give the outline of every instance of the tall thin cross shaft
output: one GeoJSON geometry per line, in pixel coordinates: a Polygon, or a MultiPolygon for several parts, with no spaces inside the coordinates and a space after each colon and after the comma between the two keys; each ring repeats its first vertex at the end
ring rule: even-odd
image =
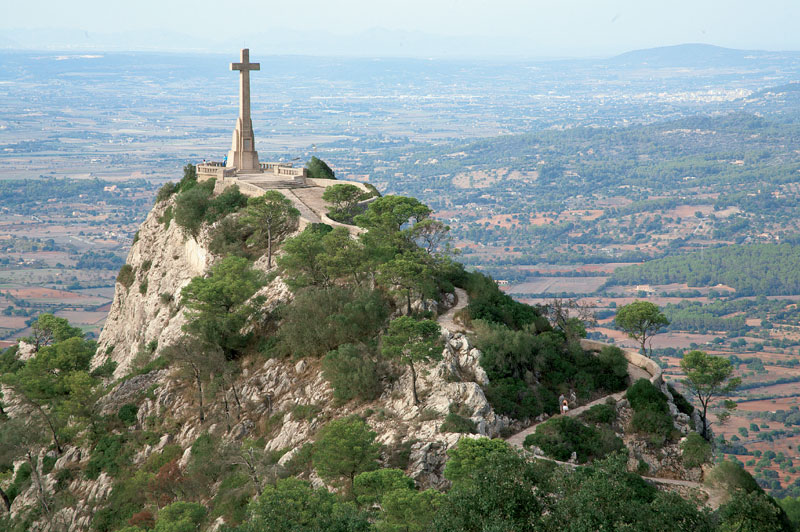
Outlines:
{"type": "Polygon", "coordinates": [[[249,63],[249,49],[241,49],[241,62],[237,63],[231,63],[230,69],[240,71],[240,102],[239,117],[243,119],[250,119],[250,78],[249,74],[251,70],[260,70],[260,63],[249,63]]]}

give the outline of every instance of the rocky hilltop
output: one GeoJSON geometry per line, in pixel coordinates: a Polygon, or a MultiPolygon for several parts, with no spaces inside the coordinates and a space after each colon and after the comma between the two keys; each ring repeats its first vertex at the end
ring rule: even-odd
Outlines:
{"type": "MultiPolygon", "coordinates": [[[[247,198],[235,188],[201,184],[189,173],[179,185],[167,185],[138,232],[119,278],[111,311],[96,346],[64,324],[40,324],[45,334],[25,349],[3,354],[4,414],[9,420],[0,433],[14,467],[0,484],[9,511],[0,520],[10,531],[171,531],[164,522],[187,522],[183,530],[217,530],[242,524],[241,530],[286,530],[295,517],[265,518],[260,529],[250,525],[270,503],[281,510],[294,496],[326,501],[305,530],[401,530],[464,530],[461,497],[483,506],[481,518],[500,526],[551,526],[593,485],[584,475],[600,475],[603,495],[615,481],[636,510],[626,520],[654,519],[664,507],[705,520],[696,503],[716,509],[730,496],[703,483],[712,449],[693,429],[700,423],[695,410],[661,379],[659,366],[639,354],[583,340],[568,320],[550,322],[541,310],[511,300],[487,276],[467,272],[437,248],[447,241],[447,227],[429,217],[431,210],[413,199],[389,196],[360,205],[361,190],[337,189],[350,199],[329,205],[338,226],[298,222],[299,213],[281,193],[247,198]],[[30,384],[37,367],[52,368],[51,390],[30,384]],[[553,416],[564,397],[573,407],[567,416],[553,416]],[[20,431],[29,428],[37,437],[22,438],[20,431]],[[593,461],[597,468],[573,468],[593,461]],[[669,498],[674,491],[691,500],[669,498]]],[[[621,511],[608,511],[608,520],[620,519],[621,511]]]]}

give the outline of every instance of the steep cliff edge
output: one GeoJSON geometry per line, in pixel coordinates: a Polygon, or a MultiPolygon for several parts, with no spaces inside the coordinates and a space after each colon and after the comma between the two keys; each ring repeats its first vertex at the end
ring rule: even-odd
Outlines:
{"type": "MultiPolygon", "coordinates": [[[[416,232],[402,229],[414,215],[424,220],[430,211],[411,198],[385,197],[368,206],[375,234],[312,225],[280,242],[281,265],[268,268],[266,256],[251,252],[252,234],[241,236],[253,203],[230,195],[232,208],[216,218],[201,215],[196,237],[172,220],[176,192],[156,204],[140,228],[117,283],[114,301],[91,366],[103,370],[105,361],[117,363],[112,377],[101,373],[90,408],[71,406],[77,414],[63,423],[64,449],[43,447],[36,458],[28,457],[35,481],[22,481],[9,513],[26,530],[113,531],[139,522],[146,531],[166,504],[190,501],[208,511],[204,531],[244,521],[247,504],[265,488],[287,477],[343,499],[351,497],[356,475],[377,468],[382,476],[400,475],[420,497],[446,497],[450,491],[458,492],[457,479],[444,473],[447,460],[469,445],[501,447],[522,461],[530,461],[532,448],[518,454],[506,443],[484,439],[507,436],[534,420],[546,420],[558,393],[565,393],[581,379],[581,401],[600,395],[611,364],[627,366],[624,353],[596,356],[611,346],[572,343],[535,308],[513,301],[490,279],[416,246],[413,236],[442,228],[417,221],[416,232]],[[325,431],[339,422],[362,427],[376,449],[368,464],[348,477],[324,471],[325,431]],[[220,304],[222,292],[252,273],[258,279],[235,306],[220,304]],[[202,335],[223,330],[245,339],[235,349],[202,335]],[[372,392],[344,394],[335,372],[346,380],[365,384],[372,392]],[[418,331],[405,337],[392,326],[402,322],[411,327],[428,326],[428,340],[418,331]],[[249,315],[230,330],[219,325],[243,308],[249,315]],[[471,336],[456,332],[457,321],[475,319],[471,336]],[[356,353],[336,370],[332,368],[346,345],[356,353]],[[225,265],[244,264],[234,277],[220,277],[225,265]],[[201,314],[197,301],[208,301],[213,313],[201,314]],[[217,256],[210,250],[231,249],[229,256],[217,256]],[[437,322],[431,319],[448,307],[454,307],[437,322]],[[174,345],[189,346],[181,359],[174,345]],[[219,234],[233,238],[220,248],[219,234]],[[401,349],[387,349],[399,336],[401,349]],[[365,380],[361,364],[373,367],[365,380]],[[419,343],[425,352],[408,353],[419,343]],[[187,308],[194,309],[190,323],[185,316],[187,308]],[[207,300],[195,295],[204,287],[207,300]],[[181,290],[191,283],[184,301],[181,290]],[[480,308],[477,319],[468,312],[480,308]]],[[[651,445],[626,433],[632,412],[618,401],[614,428],[629,449],[627,470],[649,469],[650,474],[685,479],[679,446],[651,445]]],[[[660,383],[659,367],[635,354],[627,354],[632,380],[645,376],[660,383]]],[[[621,396],[627,378],[617,375],[607,390],[621,396]]],[[[688,417],[674,427],[683,433],[689,432],[688,417]]],[[[359,446],[338,442],[345,455],[359,446]]],[[[668,416],[680,417],[670,399],[668,416]]],[[[15,406],[11,415],[19,416],[25,405],[15,406]]],[[[26,464],[16,462],[16,477],[26,464]]]]}
{"type": "Polygon", "coordinates": [[[183,313],[177,309],[181,290],[194,276],[203,275],[209,267],[213,258],[207,249],[208,231],[204,231],[196,238],[189,235],[173,221],[165,224],[165,211],[174,208],[174,200],[158,202],[151,211],[137,233],[126,262],[132,269],[132,280],[127,286],[117,281],[114,299],[98,342],[98,355],[92,363],[99,365],[110,359],[118,364],[114,374],[117,379],[128,373],[137,355],[151,347],[145,358],[156,353],[177,339],[185,320],[183,313]]]}

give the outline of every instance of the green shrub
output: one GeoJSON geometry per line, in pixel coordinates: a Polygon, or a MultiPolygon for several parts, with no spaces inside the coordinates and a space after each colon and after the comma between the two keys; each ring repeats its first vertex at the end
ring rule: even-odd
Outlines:
{"type": "Polygon", "coordinates": [[[691,468],[698,467],[710,461],[712,454],[711,446],[699,433],[693,432],[687,436],[686,440],[681,443],[680,447],[682,454],[682,460],[685,467],[691,468]]]}
{"type": "Polygon", "coordinates": [[[292,409],[292,417],[296,420],[305,420],[310,421],[314,419],[321,411],[321,406],[314,404],[297,404],[292,409]]]}
{"type": "MultiPolygon", "coordinates": [[[[93,370],[91,371],[90,375],[94,377],[103,378],[107,378],[112,376],[118,365],[114,360],[108,359],[102,364],[93,370]]],[[[111,350],[113,351],[113,346],[108,346],[112,348],[111,350]]]]}
{"type": "Polygon", "coordinates": [[[140,271],[146,272],[150,269],[152,265],[152,261],[150,260],[145,260],[141,265],[140,269],[142,270],[140,271]]]}
{"type": "Polygon", "coordinates": [[[241,193],[238,186],[234,185],[227,188],[215,198],[210,201],[208,208],[205,214],[205,221],[208,223],[213,223],[232,213],[236,212],[247,206],[248,202],[248,197],[241,193]]]}
{"type": "Polygon", "coordinates": [[[130,426],[136,423],[137,419],[138,407],[134,404],[129,403],[122,406],[118,411],[117,416],[120,421],[126,426],[130,426]]]}
{"type": "Polygon", "coordinates": [[[444,432],[473,434],[477,432],[477,424],[471,419],[461,416],[454,412],[450,412],[446,417],[439,429],[439,432],[446,433],[444,432]]]}
{"type": "Polygon", "coordinates": [[[187,476],[191,476],[200,484],[206,483],[210,485],[218,479],[222,472],[223,464],[219,459],[219,446],[217,441],[213,437],[206,433],[198,437],[192,445],[190,457],[186,470],[187,476]]]}
{"type": "Polygon", "coordinates": [[[623,352],[620,348],[613,346],[605,346],[597,356],[597,365],[594,374],[595,386],[611,392],[615,392],[625,389],[628,379],[628,363],[623,352]]]}
{"type": "Polygon", "coordinates": [[[99,475],[101,471],[105,471],[111,476],[118,474],[121,468],[128,460],[128,453],[123,453],[123,449],[125,442],[125,438],[121,435],[108,434],[101,437],[93,449],[85,470],[85,476],[89,479],[96,479],[99,475]]]}
{"type": "Polygon", "coordinates": [[[179,191],[184,191],[188,190],[192,188],[198,184],[197,178],[196,167],[191,164],[186,164],[183,168],[184,174],[182,178],[177,187],[179,191]]]}
{"type": "Polygon", "coordinates": [[[587,460],[602,458],[615,451],[621,450],[624,446],[622,441],[610,429],[590,427],[573,418],[565,416],[556,416],[539,425],[534,433],[527,436],[524,442],[524,447],[537,446],[548,455],[558,460],[564,461],[569,459],[574,451],[579,462],[584,464],[587,460]]]}
{"type": "Polygon", "coordinates": [[[336,179],[334,171],[329,166],[326,162],[313,155],[307,164],[306,163],[307,174],[309,178],[324,179],[336,179]]]}
{"type": "Polygon", "coordinates": [[[200,529],[200,525],[205,518],[207,511],[205,507],[197,503],[179,501],[171,504],[161,509],[158,513],[158,518],[153,532],[193,532],[200,529]]]}
{"type": "Polygon", "coordinates": [[[377,365],[374,361],[368,348],[362,344],[356,345],[348,343],[325,355],[322,362],[323,375],[331,384],[334,390],[334,398],[341,402],[345,402],[357,398],[367,401],[377,398],[381,392],[381,385],[377,365]]]}
{"type": "Polygon", "coordinates": [[[124,264],[121,268],[118,274],[116,281],[121,284],[127,289],[132,285],[135,279],[135,269],[129,264],[124,264]]]}
{"type": "Polygon", "coordinates": [[[640,379],[626,391],[626,397],[634,410],[634,414],[631,423],[633,430],[637,432],[651,435],[654,443],[659,444],[672,436],[674,429],[672,417],[669,412],[667,397],[654,385],[648,379],[640,379]]]}
{"type": "Polygon", "coordinates": [[[74,469],[67,467],[58,470],[54,475],[56,482],[55,490],[60,491],[68,487],[69,483],[75,478],[74,473],[74,469]]]}
{"type": "Polygon", "coordinates": [[[42,461],[42,473],[46,475],[52,471],[57,460],[57,457],[49,455],[45,455],[42,461]]]}
{"type": "Polygon", "coordinates": [[[739,464],[728,460],[724,460],[719,463],[706,475],[705,482],[710,485],[724,489],[729,494],[733,493],[739,489],[747,493],[755,491],[762,491],[755,479],[739,464]]]}
{"type": "Polygon", "coordinates": [[[587,398],[603,385],[613,385],[613,369],[617,355],[613,352],[607,352],[606,364],[599,364],[597,358],[583,351],[577,343],[567,343],[563,334],[553,331],[536,332],[535,327],[527,327],[522,330],[513,330],[507,326],[478,320],[473,323],[475,347],[481,351],[480,364],[487,374],[490,383],[484,390],[487,398],[497,412],[517,419],[532,418],[544,412],[553,413],[558,411],[558,396],[568,386],[574,387],[579,398],[587,398]]]}
{"type": "Polygon", "coordinates": [[[174,218],[177,224],[194,236],[197,235],[204,221],[206,212],[211,204],[211,196],[213,188],[210,189],[203,183],[179,193],[175,201],[174,218]]]}
{"type": "Polygon", "coordinates": [[[174,217],[174,212],[173,205],[169,205],[165,210],[162,216],[158,218],[158,221],[164,225],[165,229],[168,229],[174,217]]]}
{"type": "Polygon", "coordinates": [[[532,306],[516,301],[508,295],[502,292],[492,279],[479,272],[465,273],[463,285],[469,296],[469,303],[467,307],[471,319],[503,324],[513,329],[518,329],[529,324],[533,324],[538,332],[551,329],[547,320],[532,306]]]}
{"type": "Polygon", "coordinates": [[[671,437],[674,427],[672,418],[669,414],[659,410],[643,409],[634,412],[631,423],[632,428],[639,433],[649,434],[654,437],[653,442],[659,444],[671,437]]]}
{"type": "MultiPolygon", "coordinates": [[[[381,197],[381,195],[377,188],[373,185],[368,183],[364,183],[364,186],[370,191],[369,193],[369,197],[381,197]]],[[[366,199],[368,198],[363,198],[366,199]]]]}
{"type": "Polygon", "coordinates": [[[296,357],[313,356],[321,356],[347,343],[355,344],[373,340],[384,326],[389,313],[388,303],[379,291],[334,286],[326,288],[310,287],[299,291],[295,298],[281,313],[283,320],[278,335],[277,352],[281,355],[292,355],[296,357]]]}
{"type": "Polygon", "coordinates": [[[606,404],[600,404],[592,407],[582,414],[581,418],[591,423],[600,424],[611,424],[616,420],[617,416],[616,408],[612,405],[606,404]]]}
{"type": "Polygon", "coordinates": [[[144,295],[147,293],[148,285],[148,281],[149,280],[145,279],[140,283],[139,288],[139,290],[140,294],[144,295]]]}
{"type": "Polygon", "coordinates": [[[234,255],[254,259],[261,255],[264,250],[260,247],[251,248],[248,244],[248,241],[254,232],[254,227],[247,224],[239,218],[231,217],[225,217],[214,227],[209,245],[209,250],[214,254],[220,256],[234,255]]]}
{"type": "Polygon", "coordinates": [[[156,203],[159,203],[168,199],[178,190],[178,186],[172,182],[167,182],[160,188],[157,194],[156,199],[156,203]]]}
{"type": "Polygon", "coordinates": [[[6,494],[12,502],[20,492],[21,493],[26,488],[30,480],[33,471],[31,465],[27,462],[23,462],[17,469],[11,484],[6,490],[6,494]]]}
{"type": "Polygon", "coordinates": [[[228,475],[221,483],[212,502],[212,506],[211,517],[215,518],[221,516],[229,523],[239,523],[245,520],[247,513],[247,506],[254,494],[254,490],[250,488],[251,480],[244,472],[239,472],[228,475]]]}
{"type": "Polygon", "coordinates": [[[654,385],[647,379],[641,378],[626,391],[626,398],[635,411],[646,410],[644,409],[668,412],[669,410],[666,396],[654,385]]]}
{"type": "Polygon", "coordinates": [[[174,301],[174,298],[172,294],[166,293],[161,293],[159,297],[160,301],[163,305],[168,305],[174,301]]]}

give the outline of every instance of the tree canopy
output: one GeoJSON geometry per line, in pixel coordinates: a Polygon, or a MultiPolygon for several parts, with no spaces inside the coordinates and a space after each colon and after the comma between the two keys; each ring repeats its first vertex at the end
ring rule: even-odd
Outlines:
{"type": "Polygon", "coordinates": [[[640,343],[642,353],[649,356],[647,348],[647,340],[649,339],[662,328],[669,324],[668,320],[656,305],[650,302],[637,300],[627,305],[620,307],[614,319],[616,325],[621,329],[630,337],[640,343]]]}

